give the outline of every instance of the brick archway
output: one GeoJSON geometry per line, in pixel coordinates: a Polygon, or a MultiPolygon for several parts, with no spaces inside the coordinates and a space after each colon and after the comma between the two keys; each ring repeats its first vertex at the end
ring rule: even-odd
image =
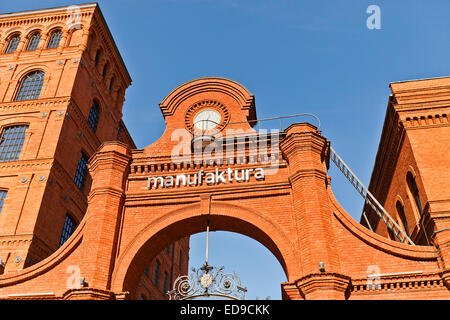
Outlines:
{"type": "Polygon", "coordinates": [[[288,280],[294,280],[288,276],[301,274],[301,267],[300,260],[287,234],[272,221],[250,209],[235,205],[216,203],[211,203],[211,214],[203,214],[199,204],[190,205],[169,212],[155,221],[150,222],[137,232],[135,237],[119,257],[113,274],[112,285],[112,291],[129,291],[134,289],[140,276],[151,259],[166,246],[182,237],[205,231],[207,221],[209,221],[211,231],[228,231],[243,234],[261,243],[276,257],[283,269],[288,280]]]}
{"type": "Polygon", "coordinates": [[[171,150],[179,142],[172,139],[171,132],[185,126],[190,107],[199,101],[219,101],[233,117],[227,124],[239,124],[243,130],[251,128],[249,120],[254,114],[254,98],[242,87],[227,79],[215,78],[202,78],[185,84],[174,90],[160,105],[168,127],[162,137],[144,149],[131,149],[128,145],[118,141],[104,142],[90,160],[89,168],[92,178],[92,187],[89,194],[87,211],[77,230],[68,242],[45,260],[16,274],[0,275],[0,298],[36,296],[52,299],[136,299],[135,288],[147,262],[166,246],[184,236],[205,231],[208,219],[211,229],[235,232],[248,236],[260,242],[274,254],[286,273],[287,281],[281,285],[284,299],[344,299],[449,298],[450,277],[447,230],[437,233],[434,246],[412,246],[393,241],[370,231],[352,219],[334,198],[328,174],[330,142],[310,123],[295,123],[284,129],[271,153],[278,160],[276,171],[267,156],[255,158],[248,148],[245,154],[221,155],[220,161],[212,162],[212,155],[198,159],[196,155],[184,157],[182,162],[175,162],[171,150]],[[250,178],[218,180],[218,172],[251,170],[260,169],[267,173],[258,179],[255,174],[250,178]],[[200,171],[204,175],[217,175],[214,182],[173,184],[174,177],[192,175],[200,176],[200,171]],[[72,288],[67,287],[68,271],[73,265],[79,269],[76,280],[82,280],[83,286],[72,288]],[[378,270],[377,279],[379,286],[374,289],[368,285],[374,275],[372,270],[378,270]]]}

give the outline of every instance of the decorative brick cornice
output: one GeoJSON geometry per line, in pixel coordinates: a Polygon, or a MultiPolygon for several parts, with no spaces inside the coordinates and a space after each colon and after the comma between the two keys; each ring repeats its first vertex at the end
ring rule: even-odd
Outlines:
{"type": "Polygon", "coordinates": [[[57,110],[64,110],[67,106],[71,98],[69,97],[59,97],[57,98],[45,98],[33,100],[28,100],[8,102],[0,104],[0,114],[3,116],[11,114],[17,115],[23,113],[44,111],[57,110]]]}
{"type": "Polygon", "coordinates": [[[335,273],[317,273],[315,274],[310,274],[297,280],[296,283],[297,287],[299,288],[303,295],[307,297],[307,295],[317,290],[334,290],[342,293],[344,298],[346,293],[348,293],[351,287],[351,278],[347,276],[335,273]]]}
{"type": "Polygon", "coordinates": [[[36,160],[22,160],[6,162],[2,162],[0,165],[0,173],[5,172],[9,174],[14,173],[18,174],[33,173],[37,171],[46,171],[50,169],[54,163],[54,159],[40,159],[36,160]]]}
{"type": "MultiPolygon", "coordinates": [[[[54,9],[59,9],[60,13],[53,11],[50,12],[50,9],[44,10],[27,11],[11,14],[0,14],[0,28],[2,29],[11,28],[19,26],[26,26],[40,24],[46,24],[50,22],[65,22],[71,17],[68,11],[69,7],[63,7],[54,9]]],[[[82,19],[86,19],[93,14],[92,9],[86,8],[92,11],[85,11],[80,13],[82,19]]],[[[84,9],[82,5],[77,7],[81,8],[79,9],[84,9]]]]}
{"type": "Polygon", "coordinates": [[[322,153],[326,139],[318,133],[312,132],[295,132],[293,133],[288,133],[285,138],[282,139],[280,143],[280,147],[284,155],[287,156],[299,150],[313,150],[318,153],[322,153]]]}
{"type": "Polygon", "coordinates": [[[255,102],[254,97],[244,86],[232,80],[218,77],[205,77],[195,79],[182,84],[170,92],[162,101],[159,105],[164,116],[165,117],[173,115],[178,106],[186,99],[191,96],[203,92],[220,92],[229,95],[238,102],[243,110],[248,110],[248,121],[256,120],[255,102]]]}
{"type": "Polygon", "coordinates": [[[319,170],[315,169],[301,169],[294,172],[294,173],[290,175],[289,179],[291,183],[291,184],[295,183],[301,179],[307,177],[313,177],[317,178],[322,179],[326,182],[327,182],[328,176],[326,172],[324,171],[319,170]]]}
{"type": "MultiPolygon", "coordinates": [[[[71,289],[65,292],[62,297],[63,300],[112,300],[116,298],[116,294],[114,292],[110,291],[93,288],[80,288],[78,289],[71,289]]],[[[119,297],[123,298],[124,293],[118,293],[119,297]]]]}
{"type": "Polygon", "coordinates": [[[406,273],[401,273],[389,275],[382,275],[377,279],[373,278],[369,283],[368,278],[360,279],[352,279],[352,283],[351,288],[352,294],[380,293],[382,291],[389,291],[412,290],[429,289],[442,287],[446,285],[443,274],[433,273],[428,274],[408,272],[406,273]]]}

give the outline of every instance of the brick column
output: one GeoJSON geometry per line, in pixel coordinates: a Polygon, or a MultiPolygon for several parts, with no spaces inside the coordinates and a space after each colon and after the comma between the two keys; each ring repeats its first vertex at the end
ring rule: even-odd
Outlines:
{"type": "Polygon", "coordinates": [[[92,187],[89,195],[85,229],[83,237],[83,256],[80,267],[81,273],[81,277],[84,277],[88,288],[94,288],[100,290],[108,290],[110,286],[111,274],[113,269],[121,216],[124,198],[125,186],[131,158],[130,151],[127,145],[117,141],[104,143],[99,150],[90,160],[89,168],[92,179],[92,187]]]}
{"type": "Polygon", "coordinates": [[[442,215],[438,218],[433,219],[435,226],[435,231],[432,240],[434,244],[438,250],[441,263],[442,273],[442,277],[446,286],[450,289],[450,218],[448,213],[442,215]]]}
{"type": "Polygon", "coordinates": [[[348,282],[341,282],[339,261],[334,244],[335,240],[332,225],[332,212],[326,187],[328,183],[325,159],[325,152],[327,148],[327,140],[309,123],[299,123],[290,126],[286,131],[286,136],[280,143],[281,150],[289,165],[289,178],[291,183],[294,214],[299,239],[298,248],[304,274],[296,284],[306,299],[344,299],[346,289],[341,288],[348,282]],[[319,269],[319,262],[323,267],[319,269]]]}
{"type": "Polygon", "coordinates": [[[58,46],[56,50],[57,50],[57,53],[62,53],[62,52],[67,45],[67,41],[69,36],[69,31],[67,29],[63,29],[62,32],[61,38],[58,46]]]}
{"type": "Polygon", "coordinates": [[[14,59],[17,60],[21,52],[24,50],[25,42],[29,40],[22,37],[21,38],[17,47],[13,54],[14,54],[14,59]]]}

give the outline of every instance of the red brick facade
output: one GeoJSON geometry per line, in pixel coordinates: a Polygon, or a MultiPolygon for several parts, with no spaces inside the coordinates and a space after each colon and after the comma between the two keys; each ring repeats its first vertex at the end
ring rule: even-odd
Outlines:
{"type": "MultiPolygon", "coordinates": [[[[450,299],[450,225],[446,174],[450,158],[436,154],[437,144],[448,145],[448,124],[445,104],[450,100],[450,79],[415,81],[404,84],[392,84],[393,93],[370,187],[392,213],[391,203],[398,194],[406,207],[404,171],[411,166],[428,219],[423,224],[433,230],[431,245],[423,245],[420,236],[416,237],[419,245],[407,245],[387,238],[380,222],[375,234],[349,216],[333,196],[328,175],[330,143],[311,123],[299,123],[289,126],[278,136],[265,136],[253,129],[256,118],[254,95],[238,83],[224,78],[201,78],[183,84],[171,91],[159,105],[166,121],[166,129],[162,137],[144,149],[137,149],[128,141],[117,141],[106,131],[119,124],[120,110],[111,110],[111,125],[104,127],[104,138],[91,145],[92,155],[89,160],[90,189],[85,202],[75,199],[74,205],[85,203],[86,212],[72,236],[57,250],[31,266],[0,275],[0,299],[31,298],[56,299],[118,299],[163,298],[146,294],[142,287],[150,287],[155,276],[152,261],[174,242],[205,230],[207,224],[214,230],[232,231],[246,235],[265,245],[279,261],[289,281],[280,285],[284,299],[450,299]],[[203,109],[210,109],[220,120],[213,129],[202,133],[215,139],[207,148],[227,145],[233,152],[192,152],[191,140],[199,135],[194,129],[197,117],[203,109]],[[251,139],[243,140],[231,136],[229,129],[240,130],[256,140],[258,145],[270,145],[268,153],[255,152],[251,139]],[[185,176],[203,178],[192,185],[182,181],[185,176]],[[415,114],[422,107],[427,113],[415,114]],[[222,181],[217,177],[220,172],[224,172],[222,181]],[[262,177],[257,175],[260,169],[265,173],[262,177]]],[[[85,93],[100,85],[94,75],[94,86],[87,74],[95,71],[95,49],[90,57],[78,56],[85,65],[74,67],[77,72],[67,73],[83,79],[75,84],[71,94],[77,105],[90,105],[85,93]]],[[[6,201],[1,214],[5,215],[21,202],[18,195],[27,194],[28,183],[40,185],[35,179],[19,182],[27,171],[19,169],[15,178],[6,177],[3,189],[18,185],[19,191],[6,201]]],[[[130,82],[116,50],[113,46],[109,52],[115,58],[121,95],[130,82]]],[[[36,153],[44,144],[31,141],[36,135],[26,136],[22,157],[31,149],[36,153]]],[[[63,116],[60,122],[87,119],[89,110],[80,111],[80,115],[68,107],[71,117],[63,116]]],[[[39,176],[45,165],[29,167],[29,177],[39,176]]],[[[98,11],[87,9],[83,22],[88,24],[98,11]]],[[[82,32],[80,46],[93,37],[87,30],[82,32]]],[[[77,129],[69,126],[67,139],[77,139],[77,129]]],[[[9,110],[22,107],[8,101],[0,106],[9,110]]],[[[0,87],[11,91],[18,82],[10,81],[0,87]]],[[[41,114],[43,109],[38,109],[36,117],[39,123],[47,121],[41,114]]],[[[65,161],[63,165],[73,165],[66,172],[75,172],[76,162],[65,161]]],[[[9,217],[0,227],[10,228],[14,224],[9,217]]],[[[76,187],[67,188],[70,198],[77,192],[76,187]]],[[[86,122],[82,137],[90,138],[86,122]]],[[[41,201],[44,206],[52,202],[50,196],[41,201]]],[[[179,248],[189,249],[183,239],[179,248]]],[[[48,136],[58,145],[56,134],[48,136]]],[[[68,142],[59,148],[74,148],[68,142]]],[[[63,203],[60,210],[68,210],[69,206],[63,203]]],[[[5,243],[5,253],[12,244],[5,243]]],[[[52,113],[56,124],[59,115],[52,113]]],[[[33,224],[38,219],[26,218],[33,224]]],[[[35,100],[29,108],[37,108],[35,100]]],[[[73,63],[73,56],[66,63],[73,63]]]]}
{"type": "MultiPolygon", "coordinates": [[[[77,226],[82,221],[88,206],[88,196],[92,181],[88,174],[83,187],[79,188],[74,181],[78,164],[82,153],[89,159],[103,142],[117,139],[135,149],[134,143],[122,121],[122,107],[126,88],[130,85],[131,80],[111,37],[100,11],[96,5],[79,6],[79,23],[76,16],[78,12],[67,8],[61,8],[0,15],[0,67],[2,71],[0,82],[0,132],[4,134],[6,129],[18,125],[26,125],[25,137],[18,159],[0,162],[0,191],[7,192],[0,214],[0,255],[2,263],[0,273],[12,275],[45,259],[58,249],[66,216],[68,214],[77,226]],[[35,70],[45,73],[38,98],[18,100],[19,89],[24,78],[35,70]],[[95,100],[99,108],[98,122],[94,131],[89,122],[90,110],[95,100]],[[35,50],[27,50],[31,35],[40,33],[40,40],[35,50]],[[51,39],[55,31],[61,31],[59,46],[49,49],[51,39]],[[12,38],[17,35],[21,39],[14,52],[7,52],[12,38]],[[75,15],[72,25],[68,25],[70,15],[75,15]]],[[[163,266],[161,272],[172,272],[172,276],[176,276],[181,272],[185,273],[188,265],[188,238],[173,244],[177,258],[182,251],[182,268],[163,252],[157,256],[163,266]]],[[[163,287],[157,288],[147,282],[140,286],[143,296],[162,297],[163,287]]],[[[157,260],[146,263],[152,266],[157,260]]]]}

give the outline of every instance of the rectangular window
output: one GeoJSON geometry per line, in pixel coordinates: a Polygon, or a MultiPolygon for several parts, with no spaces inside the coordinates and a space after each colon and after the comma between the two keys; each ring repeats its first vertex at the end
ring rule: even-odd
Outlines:
{"type": "Polygon", "coordinates": [[[81,189],[83,189],[88,171],[87,164],[88,160],[86,156],[82,153],[82,155],[80,159],[79,160],[76,171],[74,181],[77,186],[81,189]]]}
{"type": "Polygon", "coordinates": [[[25,132],[29,126],[26,125],[18,125],[14,126],[5,127],[0,138],[0,162],[16,161],[19,157],[25,138],[25,132]]]}
{"type": "Polygon", "coordinates": [[[167,289],[168,275],[166,271],[164,274],[163,292],[164,296],[167,292],[167,289]]]}
{"type": "Polygon", "coordinates": [[[73,218],[68,214],[67,213],[60,240],[59,247],[60,247],[66,242],[76,229],[77,225],[73,218]]]}
{"type": "Polygon", "coordinates": [[[116,140],[120,140],[121,136],[121,134],[123,130],[124,129],[122,125],[119,125],[116,137],[116,140]]]}
{"type": "Polygon", "coordinates": [[[88,117],[88,122],[93,131],[96,132],[98,124],[99,118],[99,108],[96,102],[95,101],[91,107],[88,117]]]}
{"type": "Polygon", "coordinates": [[[1,212],[3,207],[4,201],[5,197],[6,199],[7,191],[1,190],[0,190],[0,214],[1,212]]]}
{"type": "Polygon", "coordinates": [[[158,286],[159,278],[160,264],[158,260],[156,262],[155,273],[155,277],[154,282],[155,286],[158,286]]]}

